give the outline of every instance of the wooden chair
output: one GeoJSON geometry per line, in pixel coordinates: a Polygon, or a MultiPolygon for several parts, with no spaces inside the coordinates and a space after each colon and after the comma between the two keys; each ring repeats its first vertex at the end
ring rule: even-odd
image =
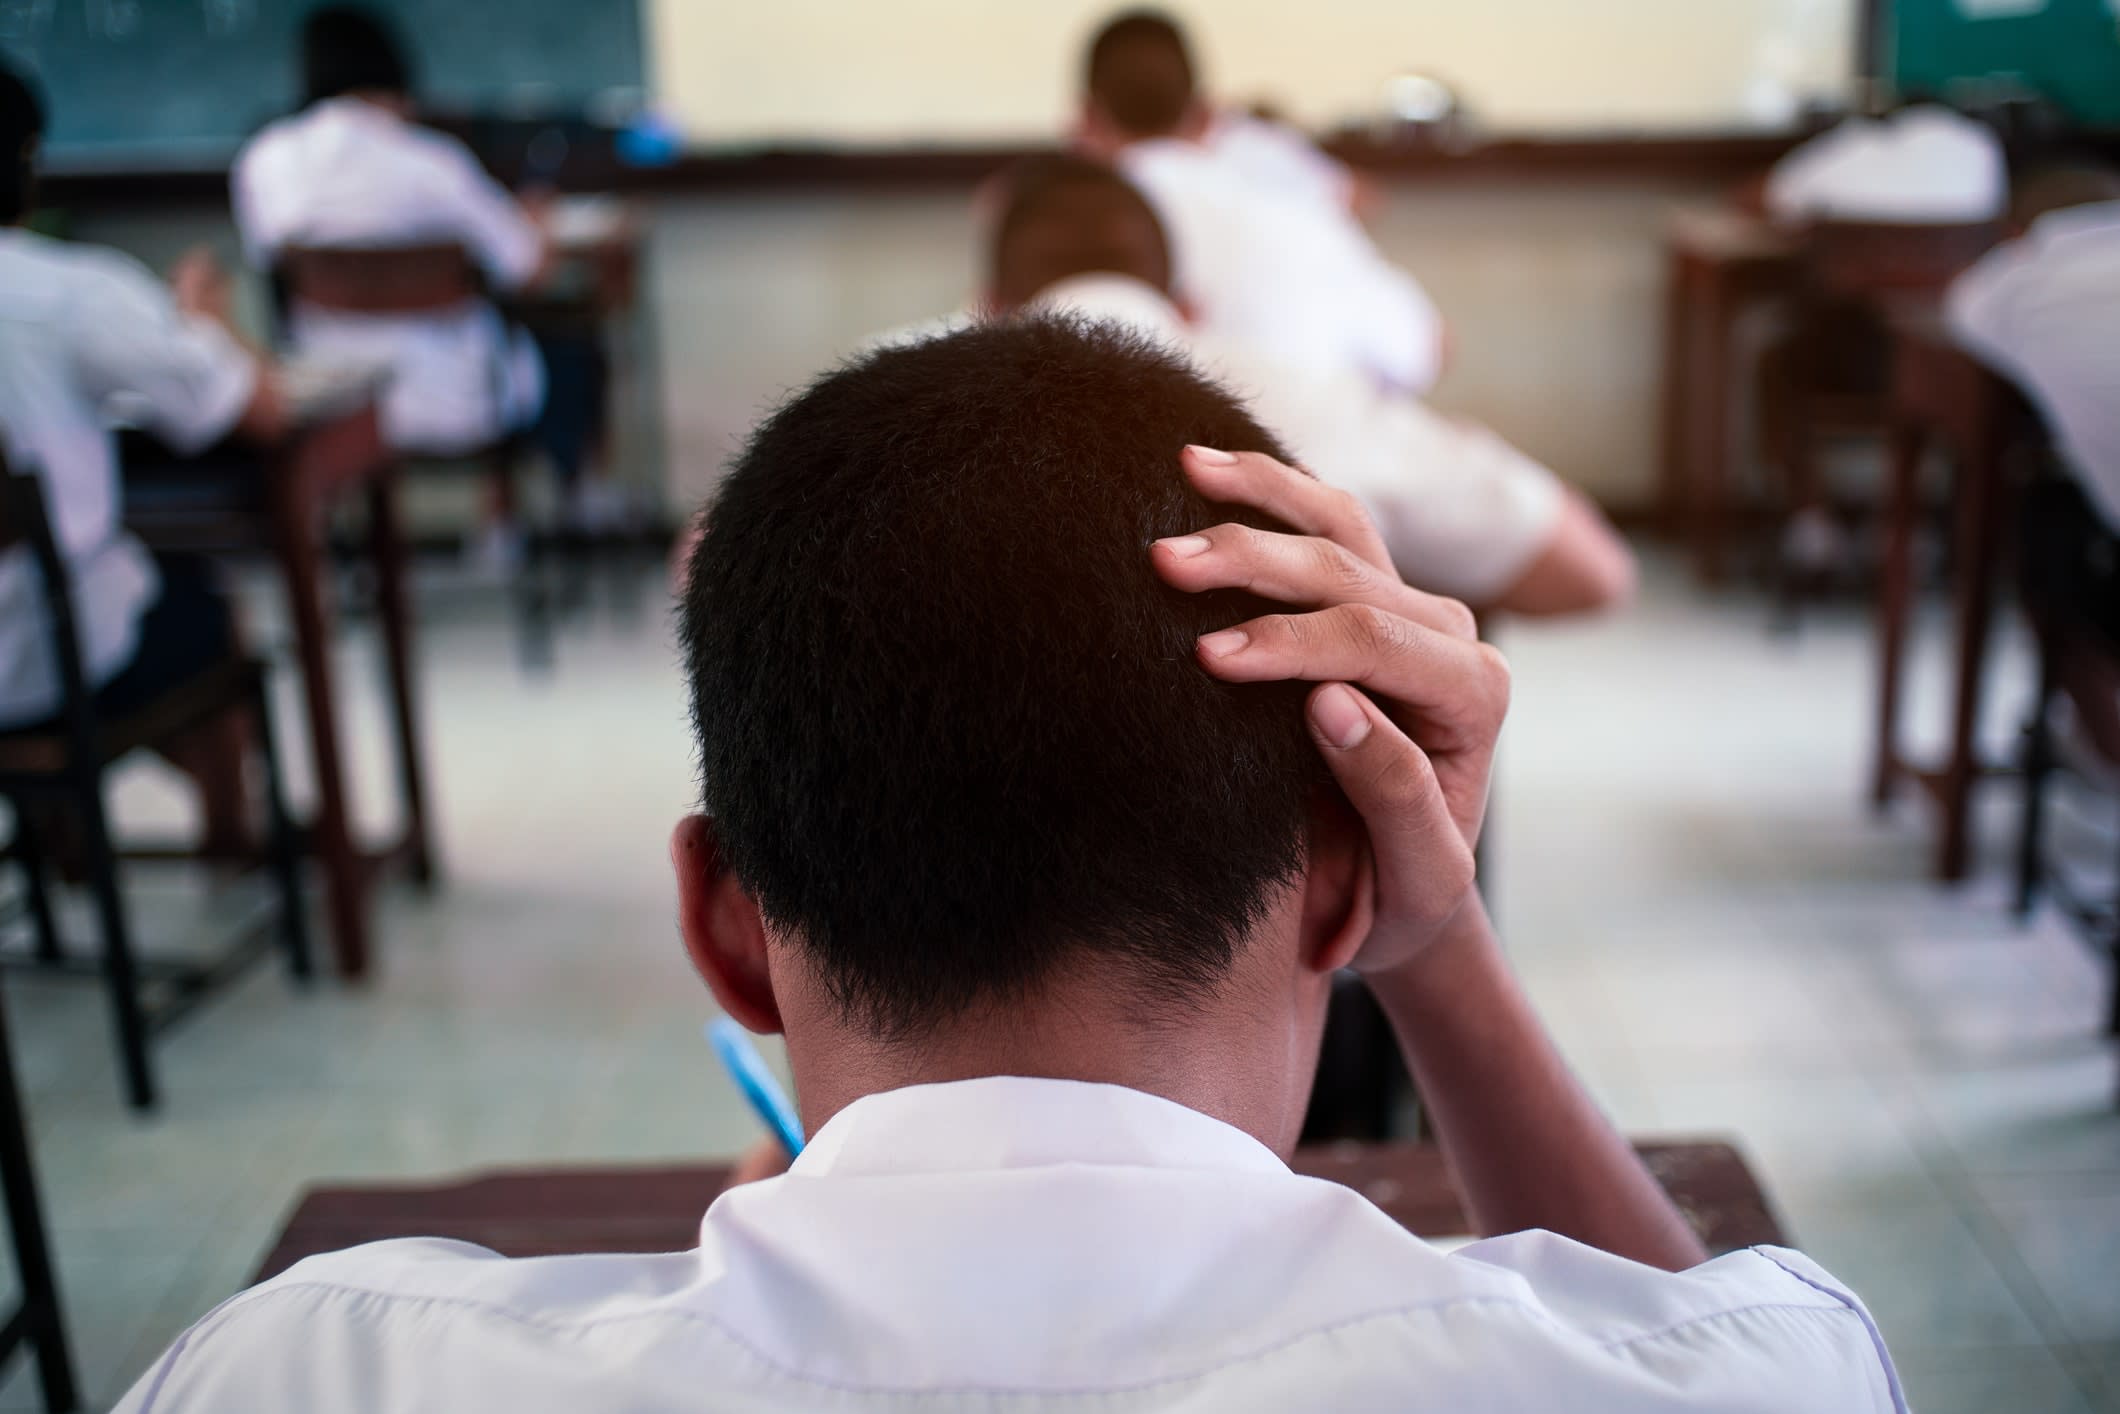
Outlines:
{"type": "Polygon", "coordinates": [[[0,1007],[0,1196],[4,1196],[9,1234],[21,1294],[14,1311],[0,1325],[0,1367],[26,1344],[35,1358],[46,1411],[63,1414],[80,1406],[30,1148],[25,1116],[16,1081],[4,1007],[0,1007]]]}
{"type": "MultiPolygon", "coordinates": [[[[282,251],[274,273],[274,293],[284,329],[289,307],[295,303],[334,313],[374,316],[449,316],[489,302],[506,317],[506,304],[489,300],[483,275],[466,250],[454,242],[385,247],[290,246],[282,251]]],[[[415,447],[395,448],[409,467],[435,469],[468,464],[482,469],[497,512],[514,519],[521,503],[517,479],[528,449],[527,428],[508,428],[486,445],[458,455],[442,455],[415,447]]],[[[527,555],[516,588],[524,658],[534,664],[548,663],[551,653],[551,606],[541,570],[541,536],[527,535],[527,555]]],[[[503,406],[504,365],[497,359],[491,371],[495,409],[503,406]]]]}
{"type": "MultiPolygon", "coordinates": [[[[41,581],[46,639],[59,678],[61,711],[52,722],[0,734],[0,791],[14,807],[16,834],[8,852],[23,872],[35,942],[34,954],[6,962],[55,972],[99,971],[109,994],[125,1092],[134,1109],[149,1110],[158,1102],[147,1042],[249,966],[275,932],[295,978],[307,978],[310,968],[295,835],[284,802],[262,663],[235,657],[180,684],[147,706],[112,720],[101,719],[81,659],[73,612],[74,594],[70,571],[54,540],[39,477],[0,468],[0,553],[26,548],[41,581]],[[118,760],[234,710],[251,710],[258,727],[271,836],[267,858],[278,897],[271,930],[252,923],[220,954],[201,962],[149,962],[135,956],[104,797],[105,777],[118,760]],[[102,937],[100,961],[77,964],[61,943],[47,891],[43,854],[36,836],[31,802],[54,802],[72,811],[84,838],[88,874],[102,937]],[[147,983],[159,984],[153,1006],[144,992],[147,983]]],[[[161,850],[146,857],[181,857],[176,851],[161,850]]]]}
{"type": "Polygon", "coordinates": [[[1769,462],[1780,474],[1783,538],[1777,559],[1777,579],[1785,613],[1794,614],[1822,568],[1802,539],[1806,521],[1831,513],[1818,465],[1820,447],[1831,438],[1883,439],[1888,423],[1891,338],[1881,313],[1892,304],[1934,302],[1954,278],[1992,245],[2001,233],[1996,224],[1911,224],[1819,220],[1806,229],[1797,285],[1795,328],[1763,357],[1760,370],[1761,431],[1769,462]]]}

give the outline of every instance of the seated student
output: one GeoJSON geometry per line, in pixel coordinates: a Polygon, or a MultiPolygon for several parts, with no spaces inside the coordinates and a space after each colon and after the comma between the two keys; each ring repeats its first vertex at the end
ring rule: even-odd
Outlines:
{"type": "Polygon", "coordinates": [[[1131,10],[1106,24],[1089,46],[1078,145],[1087,155],[1112,160],[1147,197],[1169,234],[1177,293],[1210,333],[1279,348],[1283,358],[1335,369],[1353,366],[1389,389],[1424,393],[1443,371],[1446,331],[1433,302],[1414,280],[1382,257],[1349,209],[1291,191],[1257,159],[1255,135],[1217,141],[1217,119],[1196,88],[1194,68],[1184,36],[1167,15],[1131,10]]]}
{"type": "MultiPolygon", "coordinates": [[[[512,291],[534,284],[549,265],[548,242],[538,219],[489,176],[461,142],[415,123],[410,63],[384,20],[362,7],[332,6],[310,13],[301,32],[305,108],[262,129],[237,156],[231,177],[237,223],[253,263],[268,268],[291,246],[366,247],[459,242],[495,290],[512,291]]],[[[540,350],[525,334],[510,334],[493,308],[479,303],[454,314],[404,316],[343,313],[298,307],[290,310],[289,333],[296,348],[388,363],[396,372],[382,409],[385,436],[403,450],[445,456],[472,450],[531,422],[565,487],[573,493],[601,428],[605,375],[600,350],[574,339],[540,350]]],[[[513,531],[499,523],[489,528],[486,549],[505,558],[512,553],[513,531]]]]}
{"type": "Polygon", "coordinates": [[[765,423],[722,485],[691,565],[683,628],[706,799],[672,838],[685,945],[724,1009],[754,1030],[785,1033],[808,1144],[788,1173],[722,1194],[691,1252],[508,1260],[459,1243],[404,1239],[314,1258],[223,1304],[176,1343],[119,1407],[131,1414],[232,1410],[1071,1410],[1881,1411],[1905,1408],[1875,1327],[1854,1295],[1800,1254],[1762,1247],[1713,1260],[1570,1074],[1509,969],[1473,887],[1473,856],[1508,676],[1461,606],[1402,585],[1353,499],[1284,466],[1276,442],[1227,395],[1137,335],[1030,319],[880,351],[824,377],[765,423]],[[1446,1256],[1349,1190],[1285,1167],[1306,1104],[1331,977],[1351,963],[1390,1013],[1480,1229],[1497,1236],[1446,1256]]]}
{"type": "Polygon", "coordinates": [[[1410,396],[1383,393],[1361,376],[1289,362],[1273,349],[1216,337],[1190,326],[1170,296],[1170,258],[1157,219],[1139,193],[1110,167],[1083,159],[1055,157],[1027,162],[1002,179],[1004,202],[991,249],[988,302],[995,312],[1064,311],[1116,321],[1184,350],[1203,370],[1246,398],[1255,413],[1324,481],[1356,494],[1377,522],[1395,564],[1414,585],[1489,609],[1532,615],[1575,613],[1610,607],[1630,598],[1636,573],[1630,550],[1593,504],[1550,471],[1477,424],[1443,417],[1410,396]]]}
{"type": "Polygon", "coordinates": [[[2054,653],[2086,731],[2109,760],[2120,761],[2120,687],[2102,667],[2120,653],[2120,173],[2094,164],[2058,165],[2025,178],[2012,202],[2010,238],[1961,275],[1947,294],[1946,313],[1957,337],[2018,386],[2042,412],[2068,479],[2039,485],[2028,494],[2023,512],[2028,604],[2042,633],[2095,633],[2103,637],[2102,653],[2054,653]]]}
{"type": "Polygon", "coordinates": [[[2007,201],[2007,168],[2000,139],[1990,127],[1942,104],[1912,100],[1877,117],[1855,114],[1784,155],[1769,173],[1764,190],[1765,211],[1779,221],[1794,223],[1814,219],[1920,224],[1975,223],[2000,219],[2007,201]]]}
{"type": "MultiPolygon", "coordinates": [[[[268,439],[280,431],[284,415],[275,382],[226,327],[225,287],[207,262],[187,260],[174,292],[129,258],[109,250],[61,243],[22,229],[35,204],[36,166],[45,123],[41,102],[20,76],[0,70],[0,319],[0,437],[10,470],[40,475],[56,541],[70,571],[83,668],[104,713],[134,711],[236,650],[231,606],[197,561],[153,557],[121,527],[122,498],[111,419],[121,413],[183,451],[198,450],[231,434],[268,439]]],[[[49,649],[42,585],[27,546],[0,555],[0,732],[40,726],[60,711],[60,675],[49,649]]],[[[235,849],[249,844],[243,770],[246,735],[239,726],[221,726],[170,746],[170,758],[199,784],[208,847],[235,849]]]]}

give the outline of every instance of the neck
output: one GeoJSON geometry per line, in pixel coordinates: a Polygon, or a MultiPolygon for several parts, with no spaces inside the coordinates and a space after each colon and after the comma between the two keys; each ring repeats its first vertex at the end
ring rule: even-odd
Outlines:
{"type": "Polygon", "coordinates": [[[906,1042],[883,1042],[849,1026],[830,1003],[782,1009],[805,1131],[813,1133],[841,1109],[866,1095],[909,1086],[1005,1075],[1114,1084],[1160,1096],[1244,1130],[1278,1153],[1287,1154],[1296,1140],[1315,1062],[1318,1028],[1304,1022],[1310,1010],[1270,991],[1232,981],[1187,1011],[1144,1020],[1143,1010],[1177,1005],[1144,998],[1138,979],[1101,977],[1052,990],[1031,1002],[994,1007],[953,1021],[940,1030],[906,1042]]]}

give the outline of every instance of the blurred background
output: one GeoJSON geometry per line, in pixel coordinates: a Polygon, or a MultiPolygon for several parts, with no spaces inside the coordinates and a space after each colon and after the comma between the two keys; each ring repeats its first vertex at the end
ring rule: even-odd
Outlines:
{"type": "MultiPolygon", "coordinates": [[[[2120,13],[2110,0],[1224,1],[1177,6],[1204,104],[1273,121],[1348,185],[1347,219],[1433,302],[1447,355],[1421,406],[1505,440],[1625,538],[1625,584],[1575,613],[1490,617],[1517,677],[1484,867],[1499,926],[1566,1051],[1630,1135],[1732,1141],[1783,1233],[1866,1296],[1922,1410],[2120,1410],[2120,1115],[2113,1044],[2120,763],[2070,691],[2083,639],[2025,612],[2020,502],[2055,474],[2095,478],[2041,386],[1938,322],[1953,279],[2021,228],[2007,179],[2055,162],[2104,170],[2120,155],[2120,13]],[[1801,200],[1771,175],[1838,134],[1876,143],[1885,171],[1801,200]],[[1985,151],[1999,174],[1967,210],[1862,202],[1917,168],[1947,191],[1985,151]],[[1972,158],[1893,148],[1883,135],[1910,105],[1977,128],[1972,158]]],[[[532,208],[565,269],[501,313],[540,338],[594,349],[607,383],[585,496],[527,445],[376,452],[375,388],[323,392],[303,431],[266,453],[271,495],[198,458],[128,461],[126,523],[149,544],[209,555],[239,602],[295,816],[313,980],[200,961],[275,907],[275,892],[227,866],[123,861],[121,892],[138,978],[111,977],[108,909],[92,884],[17,844],[0,876],[8,1037],[82,1407],[109,1405],[183,1327],[253,1278],[306,1189],[344,1183],[440,1183],[480,1169],[720,1161],[760,1132],[699,1034],[714,1009],[678,951],[663,840],[695,794],[668,592],[671,548],[752,425],[785,394],[882,333],[978,306],[987,291],[996,176],[1068,143],[1081,118],[1084,49],[1113,8],[1096,0],[713,4],[691,0],[394,0],[378,6],[416,62],[417,112],[532,208]],[[153,1104],[112,1040],[115,989],[183,1016],[146,1043],[153,1104]]],[[[0,0],[0,48],[47,106],[34,230],[169,269],[202,247],[229,276],[228,320],[261,347],[288,346],[289,275],[245,246],[231,202],[230,163],[261,128],[300,107],[302,0],[0,0]]],[[[142,751],[106,771],[113,834],[193,839],[201,821],[180,776],[142,751]]],[[[1352,1138],[1413,1140],[1419,1107],[1388,1074],[1352,1138]]],[[[2120,330],[2120,264],[2080,296],[2089,326],[2120,330]]],[[[48,1388],[19,1356],[0,1385],[0,1408],[41,1408],[48,1388]]]]}

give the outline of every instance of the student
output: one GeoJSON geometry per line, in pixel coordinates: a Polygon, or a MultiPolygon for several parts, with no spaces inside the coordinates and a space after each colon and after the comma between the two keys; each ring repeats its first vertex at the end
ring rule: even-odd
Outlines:
{"type": "Polygon", "coordinates": [[[1957,278],[1947,295],[1946,312],[1956,337],[2018,386],[2042,412],[2066,476],[2031,488],[2022,511],[2027,604],[2042,635],[2089,633],[2101,638],[2097,653],[2052,652],[2087,733],[2109,760],[2120,761],[2120,686],[2106,666],[2120,655],[2120,173],[2090,163],[2038,170],[2023,181],[2011,208],[2011,237],[1957,278]]]}
{"type": "Polygon", "coordinates": [[[1106,24],[1089,46],[1077,145],[1085,154],[1113,161],[1150,201],[1170,238],[1178,296],[1212,334],[1278,348],[1284,358],[1332,369],[1356,368],[1390,390],[1428,392],[1443,369],[1446,329],[1430,298],[1410,276],[1385,261],[1346,206],[1321,201],[1271,174],[1279,165],[1259,160],[1256,133],[1216,141],[1217,119],[1197,91],[1190,50],[1175,23],[1156,11],[1129,11],[1106,24]]]}
{"type": "Polygon", "coordinates": [[[1777,220],[1793,223],[1818,219],[1920,224],[1976,223],[2000,219],[2007,201],[2007,170],[2000,139],[1987,125],[1934,102],[1911,101],[1878,117],[1856,114],[1786,154],[1770,172],[1763,195],[1767,212],[1777,220]]]}
{"type": "Polygon", "coordinates": [[[788,1173],[722,1194],[689,1253],[506,1260],[464,1244],[409,1239],[311,1259],[221,1306],[176,1343],[119,1407],[131,1414],[240,1409],[364,1410],[1264,1410],[1879,1411],[1905,1408],[1874,1325],[1849,1291],[1800,1254],[1764,1247],[1708,1261],[1682,1218],[1571,1076],[1508,967],[1472,886],[1473,858],[1508,674],[1463,607],[1403,586],[1354,500],[1284,466],[1273,438],[1184,362],[1124,332],[1033,319],[876,352],[821,379],[761,427],[721,487],[692,566],[682,621],[706,800],[672,837],[685,946],[727,1012],[754,1030],[785,1033],[809,1145],[788,1173]],[[1333,973],[1351,962],[1391,1015],[1481,1232],[1502,1235],[1447,1256],[1397,1226],[1353,1190],[1289,1172],[1333,973]]]}
{"type": "MultiPolygon", "coordinates": [[[[124,528],[113,419],[122,414],[182,451],[197,451],[230,435],[269,440],[281,431],[285,413],[273,378],[226,327],[226,284],[203,257],[187,258],[173,290],[118,252],[50,240],[23,228],[34,206],[37,162],[45,121],[41,102],[21,77],[0,68],[0,439],[10,470],[40,475],[55,538],[70,571],[83,667],[101,711],[114,715],[138,708],[237,650],[232,608],[203,565],[189,559],[152,557],[124,528]]],[[[59,668],[50,655],[42,585],[27,546],[0,555],[0,732],[39,726],[61,710],[59,668]]],[[[170,746],[169,757],[199,785],[208,847],[238,849],[249,842],[243,764],[247,735],[239,725],[206,729],[170,746]]]]}
{"type": "Polygon", "coordinates": [[[1109,166],[1077,158],[1047,158],[1028,162],[1005,178],[989,273],[990,306],[1004,315],[1026,307],[1114,320],[1186,351],[1202,369],[1247,399],[1255,412],[1322,480],[1358,495],[1381,530],[1394,563],[1409,583],[1492,610],[1529,615],[1578,613],[1613,607],[1631,597],[1635,574],[1632,553],[1592,503],[1484,427],[1438,415],[1410,396],[1384,393],[1360,375],[1289,362],[1271,349],[1218,338],[1190,326],[1169,296],[1170,261],[1160,225],[1141,195],[1109,166]]]}
{"type": "MultiPolygon", "coordinates": [[[[551,250],[539,220],[490,177],[459,141],[416,123],[410,62],[385,21],[360,6],[330,6],[309,14],[301,33],[305,106],[298,114],[266,126],[238,155],[231,176],[237,222],[253,264],[268,268],[291,246],[353,247],[455,242],[463,246],[494,290],[506,292],[533,286],[547,269],[551,250]]],[[[492,306],[477,304],[450,315],[386,316],[294,308],[288,329],[295,347],[388,363],[396,372],[382,409],[385,436],[401,450],[444,456],[470,451],[533,421],[535,433],[571,496],[601,431],[605,376],[600,350],[576,340],[540,352],[526,334],[508,331],[492,306]]],[[[498,521],[488,529],[484,550],[495,559],[513,558],[514,530],[498,521]]]]}

